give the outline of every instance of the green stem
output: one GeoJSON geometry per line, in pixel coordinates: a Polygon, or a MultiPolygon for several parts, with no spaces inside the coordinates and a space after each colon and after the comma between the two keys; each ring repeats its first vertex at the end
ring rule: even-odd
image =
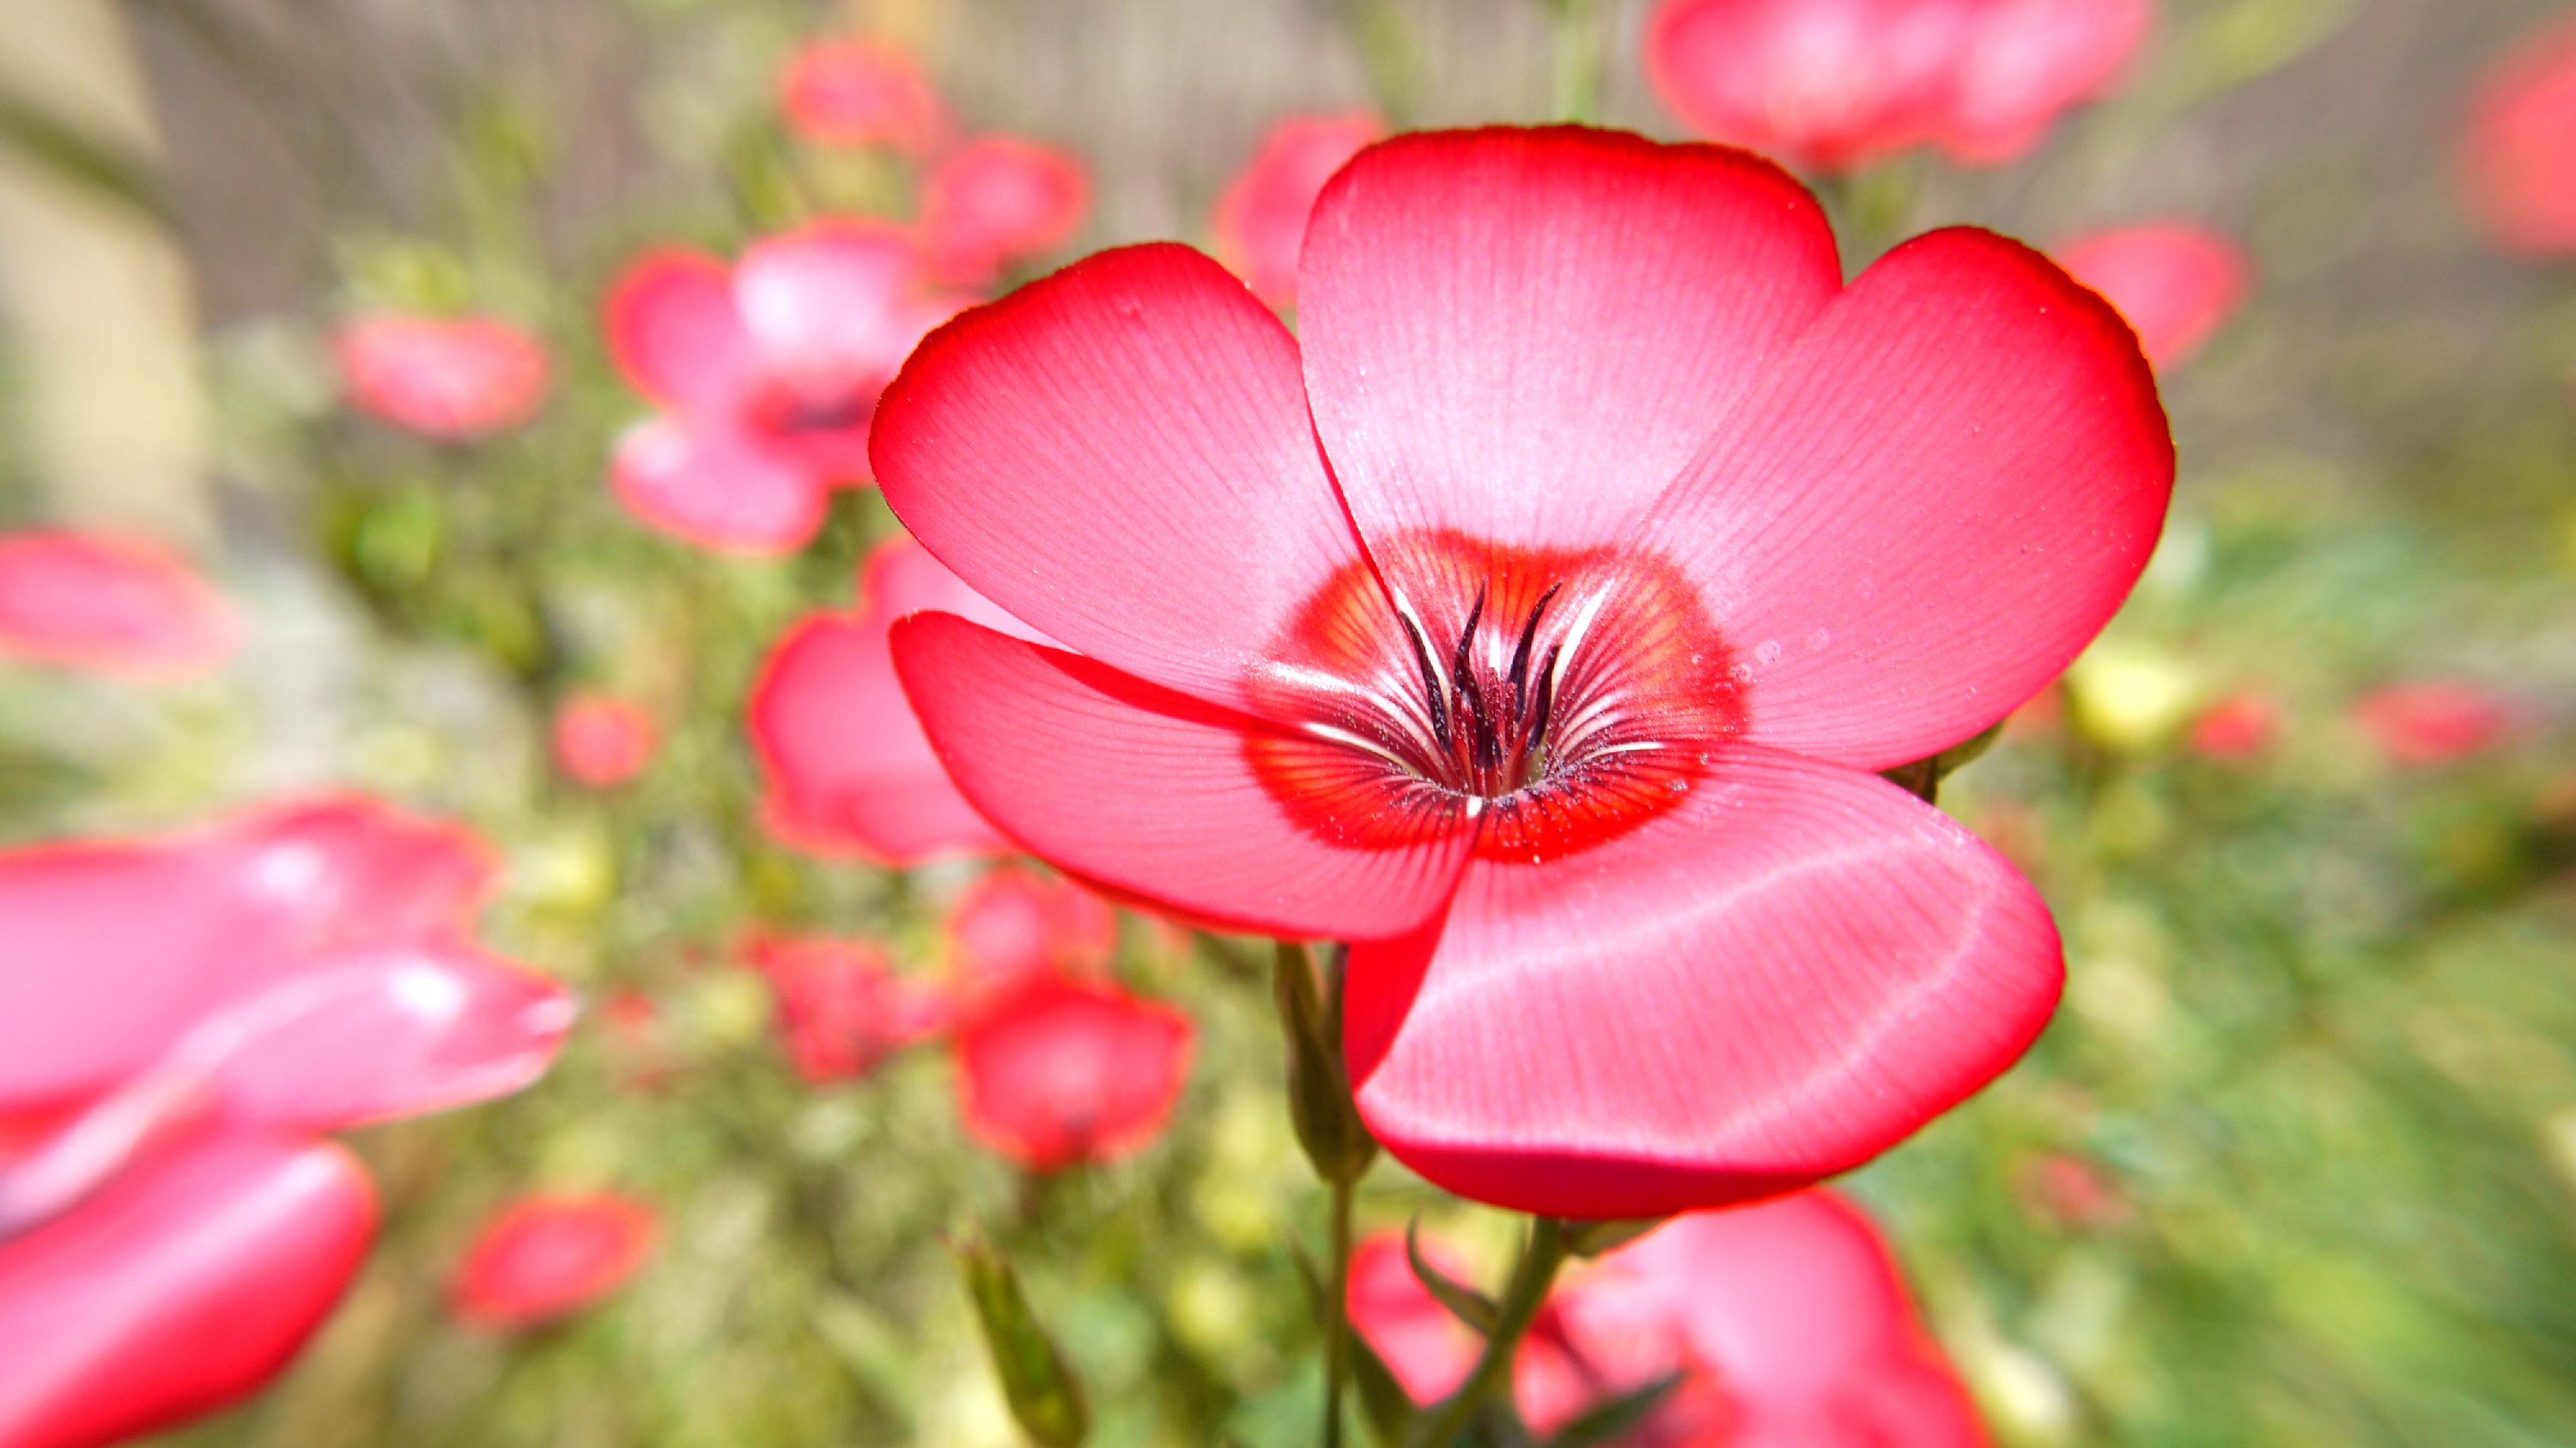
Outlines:
{"type": "Polygon", "coordinates": [[[1549,0],[1556,18],[1556,67],[1555,100],[1558,119],[1589,124],[1598,114],[1601,64],[1600,29],[1592,0],[1549,0]]]}
{"type": "Polygon", "coordinates": [[[1338,1179],[1331,1182],[1331,1283],[1326,1323],[1326,1378],[1323,1439],[1324,1448],[1339,1448],[1343,1440],[1343,1399],[1350,1374],[1351,1334],[1347,1306],[1353,1246],[1353,1209],[1356,1181],[1338,1179]]]}
{"type": "Polygon", "coordinates": [[[1427,1420],[1409,1448],[1450,1448],[1489,1400],[1508,1383],[1517,1344],[1537,1315],[1568,1253],[1564,1223],[1559,1218],[1534,1217],[1531,1234],[1499,1306],[1499,1321],[1468,1378],[1427,1420]]]}

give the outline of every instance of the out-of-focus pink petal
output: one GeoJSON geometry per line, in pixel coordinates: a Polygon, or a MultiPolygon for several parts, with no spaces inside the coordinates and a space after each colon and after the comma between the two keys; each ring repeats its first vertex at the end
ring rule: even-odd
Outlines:
{"type": "Polygon", "coordinates": [[[317,1133],[459,1106],[520,1090],[544,1073],[576,1011],[570,996],[555,983],[456,943],[374,948],[318,962],[205,1014],[156,1060],[92,1101],[0,1174],[0,1235],[71,1208],[155,1146],[214,1118],[230,1125],[317,1133]]]}
{"type": "Polygon", "coordinates": [[[1183,246],[1159,244],[1107,251],[950,322],[921,345],[882,401],[872,448],[880,489],[913,534],[979,592],[1069,646],[1153,682],[1238,708],[1253,708],[1253,675],[1330,577],[1361,566],[1360,551],[1315,446],[1293,340],[1276,319],[1215,263],[1183,246]]]}
{"type": "Polygon", "coordinates": [[[922,266],[909,237],[888,222],[837,218],[818,221],[751,245],[738,260],[732,281],[741,321],[752,337],[765,378],[807,403],[830,403],[863,393],[870,404],[923,334],[947,315],[921,306],[922,266]]]}
{"type": "Polygon", "coordinates": [[[1316,428],[1359,530],[1393,583],[1427,596],[1473,591],[1422,586],[1404,575],[1440,565],[1414,557],[1405,540],[1451,531],[1499,546],[1575,548],[1617,540],[1744,402],[1767,367],[1836,295],[1841,281],[1832,238],[1814,201],[1784,173],[1752,157],[1711,147],[1659,147],[1630,135],[1566,128],[1408,134],[1366,149],[1335,177],[1316,206],[1301,270],[1300,337],[1316,428]]]}
{"type": "Polygon", "coordinates": [[[917,610],[938,608],[1025,637],[1030,631],[967,587],[908,538],[880,544],[863,567],[860,608],[852,614],[818,613],[801,620],[774,646],[752,690],[747,726],[767,784],[767,822],[791,844],[823,854],[851,853],[875,861],[907,866],[945,855],[999,853],[1007,844],[959,795],[933,753],[895,676],[886,633],[895,620],[917,610]]]}
{"type": "Polygon", "coordinates": [[[778,81],[779,105],[791,129],[811,140],[833,145],[882,146],[909,156],[927,155],[940,144],[950,128],[946,110],[910,55],[895,45],[865,40],[817,41],[800,47],[782,69],[778,81]]]}
{"type": "Polygon", "coordinates": [[[2473,683],[2445,680],[2395,682],[2370,691],[2353,704],[2353,719],[2391,761],[2403,766],[2422,767],[2447,763],[2481,753],[2504,742],[2512,734],[2515,721],[2509,705],[2495,693],[2473,683]]]}
{"type": "Polygon", "coordinates": [[[1854,169],[1931,139],[1943,122],[1976,0],[1667,0],[1650,22],[1645,51],[1646,73],[1658,96],[1696,132],[1770,153],[1800,166],[1834,173],[1854,169]]]}
{"type": "Polygon", "coordinates": [[[2259,754],[2269,748],[2280,732],[2282,722],[2279,707],[2264,695],[2241,692],[2218,701],[2200,715],[2188,731],[2187,742],[2192,751],[2212,758],[2239,759],[2259,754]]]}
{"type": "Polygon", "coordinates": [[[350,401],[361,410],[430,437],[461,441],[483,437],[523,422],[535,411],[548,380],[548,358],[533,336],[495,319],[379,315],[359,318],[341,327],[333,343],[350,401]]]}
{"type": "Polygon", "coordinates": [[[1050,1171],[1085,1162],[1106,1162],[1134,1153],[1160,1133],[1179,1097],[1191,1054],[1192,1028],[1187,1017],[1167,1005],[1130,995],[1110,984],[1041,976],[970,1017],[954,1039],[961,1118],[975,1140],[1032,1170],[1050,1171]]]}
{"type": "Polygon", "coordinates": [[[1266,131],[1252,159],[1221,194],[1211,217],[1211,231],[1218,257],[1272,307],[1284,309],[1295,306],[1298,262],[1308,218],[1325,183],[1351,156],[1383,134],[1383,125],[1372,112],[1356,111],[1337,114],[1290,116],[1266,131]]]}
{"type": "Polygon", "coordinates": [[[663,248],[632,260],[613,282],[602,306],[611,359],[631,385],[662,406],[724,415],[739,407],[758,381],[756,350],[737,307],[731,274],[720,261],[693,251],[663,248]]]}
{"type": "Polygon", "coordinates": [[[704,547],[752,555],[793,552],[808,543],[820,527],[829,507],[830,483],[771,440],[732,425],[664,415],[636,425],[619,438],[612,460],[611,481],[614,495],[640,522],[704,547]]]}
{"type": "Polygon", "coordinates": [[[334,1146],[219,1133],[144,1162],[77,1210],[0,1244],[0,1440],[16,1448],[93,1448],[173,1426],[244,1398],[281,1369],[334,1305],[360,1263],[374,1227],[374,1193],[356,1162],[334,1146]]]}
{"type": "Polygon", "coordinates": [[[650,714],[633,701],[603,694],[586,693],[569,696],[556,710],[551,734],[552,752],[558,768],[572,780],[598,789],[628,782],[644,769],[656,747],[659,732],[650,714]]]}
{"type": "Polygon", "coordinates": [[[2076,104],[2099,97],[2112,88],[2147,35],[2153,17],[2151,0],[1989,0],[1978,8],[1951,87],[1951,101],[1938,140],[1954,159],[1968,165],[1999,166],[2033,150],[2060,114],[2076,104]]]}
{"type": "Polygon", "coordinates": [[[67,1100],[101,1091],[164,1056],[190,1027],[213,1012],[354,952],[444,936],[461,926],[491,878],[492,856],[472,835],[359,797],[261,810],[213,829],[157,838],[51,843],[0,853],[0,934],[23,969],[0,970],[0,1107],[67,1100]]]}
{"type": "Polygon", "coordinates": [[[975,287],[989,283],[1014,263],[1055,250],[1079,231],[1089,206],[1089,179],[1080,161],[1068,153],[1018,137],[998,135],[979,138],[951,151],[923,181],[917,228],[932,277],[950,286],[975,287]]]}
{"type": "Polygon", "coordinates": [[[1608,1256],[1587,1290],[1658,1310],[1679,1324],[1696,1363],[1716,1377],[1737,1418],[1735,1433],[1722,1441],[1790,1448],[1976,1448],[1986,1437],[1963,1387],[1919,1328],[1893,1261],[1867,1218],[1831,1192],[1813,1191],[1730,1211],[1688,1213],[1608,1256]]]}
{"type": "Polygon", "coordinates": [[[2576,16],[2551,24],[2526,39],[2484,79],[2477,92],[2461,154],[2461,168],[2469,203],[2499,246],[2534,256],[2576,253],[2576,169],[2568,161],[2576,152],[2576,16]]]}
{"type": "Polygon", "coordinates": [[[1980,1087],[2019,1057],[2053,1010],[2062,976],[2057,936],[2038,897],[2009,865],[1951,820],[1883,780],[1791,755],[1733,746],[1716,753],[1680,803],[1604,845],[1541,864],[1481,856],[1468,870],[1447,916],[1405,940],[1355,944],[1350,962],[1345,1035],[1358,1108],[1387,1149],[1427,1178],[1464,1196],[1518,1210],[1591,1218],[1646,1216],[1758,1197],[1845,1170],[1882,1151],[1980,1087]]]}
{"type": "Polygon", "coordinates": [[[2061,671],[2119,607],[2157,540],[2174,476],[2174,452],[2152,377],[2125,322],[2036,252],[1987,233],[1953,228],[1899,246],[1862,275],[1786,356],[1742,415],[1747,421],[1698,457],[1657,508],[1641,544],[1674,558],[1694,577],[1733,656],[1723,662],[1745,690],[1751,741],[1870,769],[1894,767],[1960,742],[2007,714],[2061,671]]]}
{"type": "Polygon", "coordinates": [[[897,976],[883,947],[872,941],[806,937],[764,936],[750,943],[749,961],[769,982],[776,1001],[779,1030],[788,1059],[807,1082],[819,1084],[862,1077],[894,1050],[945,1028],[950,1018],[948,997],[928,984],[897,976]]]}
{"type": "Polygon", "coordinates": [[[1004,866],[981,875],[960,894],[943,923],[948,969],[962,991],[977,997],[993,995],[1033,975],[1054,971],[1086,975],[1107,965],[1116,947],[1117,921],[1114,911],[1100,897],[1067,880],[1004,866]]]}
{"type": "Polygon", "coordinates": [[[141,540],[57,531],[0,534],[0,655],[126,676],[150,678],[191,676],[213,669],[232,653],[240,638],[240,622],[230,606],[172,553],[141,540]]]}
{"type": "Polygon", "coordinates": [[[2152,18],[2148,0],[1667,0],[1649,25],[1646,69],[1657,94],[1695,130],[1826,172],[1848,172],[1914,146],[1937,143],[1966,165],[1997,165],[2030,150],[2064,111],[2109,89],[2138,47],[2152,18]]]}
{"type": "MultiPolygon", "coordinates": [[[[1378,1355],[1407,1395],[1418,1404],[1430,1404],[1454,1391],[1465,1379],[1477,1358],[1480,1342],[1475,1333],[1442,1307],[1412,1271],[1402,1232],[1382,1232],[1356,1243],[1351,1262],[1346,1304],[1350,1328],[1378,1355]]],[[[1424,1241],[1421,1250],[1428,1263],[1455,1281],[1469,1281],[1469,1274],[1440,1243],[1424,1241]]]]}
{"type": "Polygon", "coordinates": [[[607,1193],[537,1195],[521,1199],[495,1213],[482,1228],[462,1259],[451,1289],[451,1305],[459,1319],[482,1328],[504,1331],[540,1326],[586,1308],[621,1287],[649,1258],[657,1235],[656,1215],[643,1203],[607,1193]]]}
{"type": "Polygon", "coordinates": [[[1455,884],[1474,835],[1464,811],[1404,816],[1397,801],[1358,793],[1390,785],[1376,777],[1350,784],[1354,811],[1389,812],[1378,836],[1352,843],[1336,837],[1328,821],[1295,815],[1252,756],[1263,749],[1293,753],[1310,743],[1078,657],[1024,643],[950,616],[929,612],[897,624],[893,637],[895,665],[929,738],[961,794],[1022,848],[1088,881],[1200,921],[1281,936],[1367,938],[1401,934],[1436,912],[1455,884]]]}
{"type": "Polygon", "coordinates": [[[2191,222],[2150,222],[2088,234],[2069,241],[2057,250],[2058,260],[2073,277],[2102,295],[2130,322],[2148,359],[2159,369],[2175,364],[2199,347],[2239,306],[2250,284],[2251,268],[2241,248],[2224,236],[2191,222]]]}

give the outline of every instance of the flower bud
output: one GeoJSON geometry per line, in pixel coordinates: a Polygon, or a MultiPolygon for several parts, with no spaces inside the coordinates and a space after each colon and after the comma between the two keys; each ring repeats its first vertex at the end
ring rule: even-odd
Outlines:
{"type": "Polygon", "coordinates": [[[1318,988],[1313,967],[1303,947],[1283,941],[1277,948],[1273,989],[1287,1045],[1287,1081],[1290,1109],[1297,1136],[1317,1174],[1328,1182],[1351,1183],[1366,1174],[1378,1147],[1357,1113],[1340,1053],[1339,991],[1335,988],[1329,1002],[1318,988]]]}
{"type": "Polygon", "coordinates": [[[1088,1426],[1087,1406],[1080,1385],[1058,1349],[1031,1312],[1008,1260],[988,1241],[973,1237],[950,1245],[964,1277],[1011,1412],[1023,1431],[1042,1448],[1074,1448],[1085,1440],[1088,1426]]]}

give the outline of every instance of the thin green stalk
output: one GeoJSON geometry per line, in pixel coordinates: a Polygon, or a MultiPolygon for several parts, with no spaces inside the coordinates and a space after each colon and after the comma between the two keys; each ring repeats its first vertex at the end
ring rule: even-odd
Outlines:
{"type": "Polygon", "coordinates": [[[1326,1382],[1323,1437],[1324,1448],[1341,1448],[1343,1437],[1343,1399],[1350,1374],[1351,1336],[1347,1307],[1353,1247],[1353,1213],[1356,1179],[1331,1181],[1331,1260],[1330,1295],[1326,1320],[1326,1382]]]}
{"type": "Polygon", "coordinates": [[[1489,1401],[1508,1382],[1516,1346],[1537,1314],[1568,1254],[1564,1224],[1559,1218],[1534,1217],[1531,1234],[1499,1306],[1499,1321],[1467,1380],[1429,1416],[1409,1448],[1449,1448],[1489,1401]]]}
{"type": "Polygon", "coordinates": [[[1550,0],[1556,23],[1555,52],[1556,63],[1555,106],[1558,119],[1587,124],[1598,118],[1602,61],[1600,27],[1593,0],[1550,0]]]}

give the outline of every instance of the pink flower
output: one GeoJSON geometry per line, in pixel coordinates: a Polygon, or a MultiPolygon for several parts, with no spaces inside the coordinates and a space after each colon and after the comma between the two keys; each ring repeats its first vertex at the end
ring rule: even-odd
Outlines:
{"type": "Polygon", "coordinates": [[[648,1206],[610,1193],[531,1195],[500,1209],[485,1222],[460,1263],[451,1288],[451,1304],[458,1318],[477,1327],[507,1331],[543,1325],[580,1311],[616,1291],[641,1267],[651,1252],[657,1232],[655,1215],[648,1206]]]}
{"type": "Polygon", "coordinates": [[[664,410],[620,439],[612,463],[612,486],[620,501],[645,523],[708,547],[747,553],[781,553],[803,547],[823,521],[833,485],[867,480],[866,439],[879,392],[919,338],[963,303],[929,289],[913,245],[883,222],[820,221],[751,246],[730,272],[713,258],[674,249],[650,253],[631,264],[609,291],[605,318],[611,354],[629,382],[664,410]]]}
{"type": "Polygon", "coordinates": [[[1085,976],[1107,967],[1116,947],[1117,923],[1114,911],[1098,896],[1060,877],[1047,877],[1005,866],[980,876],[961,893],[944,922],[949,972],[962,992],[979,999],[999,993],[1032,976],[1052,971],[1085,976]]]}
{"type": "Polygon", "coordinates": [[[117,675],[151,679],[186,677],[210,672],[228,658],[240,640],[240,622],[230,606],[173,554],[143,540],[56,531],[0,532],[0,655],[117,675]]]}
{"type": "Polygon", "coordinates": [[[2217,759],[2242,759],[2268,751],[2280,732],[2280,709],[2265,695],[2241,692],[2219,700],[2200,715],[2189,729],[2187,743],[2194,752],[2217,759]]]}
{"type": "Polygon", "coordinates": [[[1292,116],[1274,125],[1264,136],[1254,157],[1218,199],[1210,225],[1218,257],[1271,306],[1283,309],[1294,307],[1297,262],[1309,212],[1327,180],[1352,156],[1384,133],[1375,115],[1359,110],[1335,115],[1292,116]]]}
{"type": "Polygon", "coordinates": [[[414,432],[445,441],[472,441],[520,424],[533,415],[547,386],[548,358],[534,337],[506,323],[486,317],[448,318],[379,314],[354,319],[341,327],[333,342],[349,401],[359,409],[414,432]]]}
{"type": "Polygon", "coordinates": [[[2485,78],[2478,89],[2462,150],[2461,168],[2470,206],[2500,246],[2520,254],[2541,255],[2576,254],[2576,18],[2566,18],[2529,37],[2485,78]]]}
{"type": "Polygon", "coordinates": [[[2390,683],[2365,694],[2353,704],[2353,719],[2393,763],[2409,767],[2426,767],[2448,763],[2482,753],[2504,742],[2512,733],[2513,717],[2504,701],[2478,685],[2458,681],[2432,680],[2390,683]]]}
{"type": "Polygon", "coordinates": [[[810,937],[763,937],[750,944],[751,964],[768,980],[776,999],[782,1043],[793,1066],[809,1084],[861,1078],[895,1050],[943,1030],[948,1025],[949,1005],[945,991],[895,975],[884,949],[874,942],[810,937]]]}
{"type": "Polygon", "coordinates": [[[1168,243],[1106,252],[943,327],[888,390],[873,452],[887,500],[920,540],[983,596],[1079,655],[929,612],[894,626],[895,666],[957,790],[1018,845],[1104,892],[1243,931],[1352,941],[1345,1042],[1361,1114],[1396,1157],[1450,1191],[1525,1211],[1624,1218],[1766,1195],[1852,1167],[1891,1145],[2012,1063],[2047,1019],[2062,981],[2056,932],[2029,884],[1952,820],[1874,775],[1975,736],[2053,678],[2120,605],[2159,534],[2173,452],[2148,369],[2120,318],[2037,253],[1981,231],[1943,230],[1897,248],[1846,287],[1822,213],[1790,178],[1746,154],[1575,129],[1406,135],[1365,150],[1323,192],[1302,259],[1297,337],[1211,261],[1168,243]]]}
{"type": "Polygon", "coordinates": [[[982,286],[996,279],[1012,264],[1056,249],[1079,231],[1089,204],[1087,176],[1078,158],[1017,136],[995,135],[978,138],[943,156],[923,182],[917,226],[931,275],[948,286],[982,286]]]}
{"type": "Polygon", "coordinates": [[[911,612],[934,608],[976,619],[996,629],[1036,637],[967,588],[907,538],[880,544],[862,567],[856,611],[812,613],[790,628],[770,653],[752,690],[747,724],[768,790],[764,814],[771,831],[800,849],[906,867],[935,858],[1004,852],[1008,846],[959,795],[936,759],[895,676],[886,636],[893,622],[911,612]]]}
{"type": "Polygon", "coordinates": [[[811,140],[831,145],[880,146],[914,158],[927,155],[940,146],[950,127],[944,106],[909,54],[892,44],[860,40],[810,42],[796,50],[778,76],[778,102],[791,130],[811,140]]]}
{"type": "Polygon", "coordinates": [[[1113,1161],[1138,1151],[1162,1131],[1179,1096],[1191,1052],[1192,1030],[1188,1018],[1169,1006],[1132,996],[1113,984],[1039,975],[970,1015],[954,1036],[960,1114],[969,1134],[991,1150],[1033,1171],[1050,1172],[1077,1164],[1113,1161]]]}
{"type": "Polygon", "coordinates": [[[2058,249],[2057,257],[2070,274],[2108,299],[2132,325],[2150,362],[2161,369],[2178,362],[2199,347],[2240,305],[2250,284],[2250,266],[2242,250],[2226,237],[2190,222],[2170,221],[2145,223],[2074,237],[2058,249]]]}
{"type": "Polygon", "coordinates": [[[556,986],[475,949],[465,932],[493,868],[473,837],[357,798],[262,810],[208,830],[158,839],[56,842],[0,853],[0,929],[14,968],[0,972],[0,1440],[21,1448],[108,1442],[173,1424],[244,1397],[284,1364],[328,1312],[356,1268],[373,1229],[373,1194],[360,1167],[322,1136],[346,1127],[464,1104],[520,1089],[545,1069],[573,1012],[556,986]]]}
{"type": "Polygon", "coordinates": [[[1830,172],[1852,171],[1917,145],[1936,144],[1965,165],[2000,165],[2032,149],[2064,110],[2108,91],[2145,35],[2152,15],[2148,0],[1666,0],[1650,24],[1644,57],[1650,82],[1667,105],[1702,134],[1773,153],[1803,167],[1830,172]]]}
{"type": "Polygon", "coordinates": [[[579,693],[566,698],[556,710],[552,732],[552,750],[557,765],[566,777],[589,787],[606,788],[625,783],[643,771],[656,748],[658,731],[652,717],[633,701],[597,693],[579,693]]]}
{"type": "MultiPolygon", "coordinates": [[[[1549,1434],[1594,1404],[1679,1373],[1682,1381],[1646,1420],[1616,1443],[1622,1448],[1980,1448],[1987,1440],[1970,1401],[1937,1347],[1918,1324],[1893,1262],[1866,1217],[1830,1192],[1807,1192],[1749,1208],[1684,1215],[1574,1274],[1556,1290],[1514,1355],[1514,1398],[1527,1426],[1549,1434]]],[[[1355,1255],[1348,1307],[1353,1326],[1416,1402],[1432,1402],[1462,1382],[1476,1354],[1477,1339],[1447,1314],[1412,1275],[1399,1234],[1364,1241],[1355,1255]]],[[[1457,1275],[1426,1246],[1435,1267],[1457,1275]]]]}

